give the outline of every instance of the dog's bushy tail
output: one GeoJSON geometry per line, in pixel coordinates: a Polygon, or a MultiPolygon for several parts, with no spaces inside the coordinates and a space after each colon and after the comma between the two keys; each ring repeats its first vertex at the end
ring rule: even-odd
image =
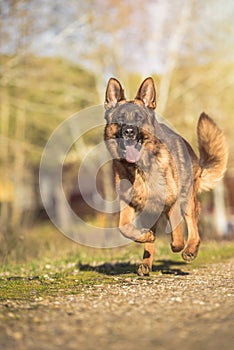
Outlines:
{"type": "Polygon", "coordinates": [[[203,191],[207,191],[214,188],[217,181],[221,180],[223,176],[226,169],[228,156],[228,150],[226,142],[223,133],[209,116],[204,113],[203,112],[200,116],[197,127],[198,143],[199,150],[200,156],[201,178],[199,190],[203,191]]]}

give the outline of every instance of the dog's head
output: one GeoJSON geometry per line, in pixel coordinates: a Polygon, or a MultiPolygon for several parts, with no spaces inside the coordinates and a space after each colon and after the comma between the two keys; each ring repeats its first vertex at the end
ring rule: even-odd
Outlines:
{"type": "Polygon", "coordinates": [[[134,100],[130,101],[126,101],[123,88],[117,79],[111,78],[108,83],[106,91],[105,110],[106,108],[105,118],[107,123],[105,129],[105,139],[108,148],[113,157],[124,159],[130,163],[135,163],[139,161],[144,147],[150,148],[150,144],[155,138],[155,118],[153,110],[156,108],[156,92],[152,78],[145,79],[141,85],[134,100]]]}

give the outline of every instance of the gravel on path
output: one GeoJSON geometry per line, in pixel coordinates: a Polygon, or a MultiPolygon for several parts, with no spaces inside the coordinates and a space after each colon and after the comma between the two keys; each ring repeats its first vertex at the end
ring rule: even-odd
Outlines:
{"type": "Polygon", "coordinates": [[[153,274],[148,278],[133,278],[121,276],[113,276],[114,284],[101,284],[89,286],[83,285],[79,294],[44,298],[33,298],[29,300],[11,300],[0,302],[0,349],[35,350],[53,350],[57,349],[70,350],[96,350],[100,349],[117,350],[167,349],[194,350],[212,349],[231,350],[234,343],[233,288],[234,274],[233,270],[234,260],[221,263],[208,265],[193,270],[189,269],[189,274],[153,274]]]}

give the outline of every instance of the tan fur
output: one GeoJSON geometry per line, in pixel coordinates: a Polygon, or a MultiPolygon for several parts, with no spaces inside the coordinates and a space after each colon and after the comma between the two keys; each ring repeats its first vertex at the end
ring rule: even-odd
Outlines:
{"type": "Polygon", "coordinates": [[[204,113],[202,113],[199,119],[197,128],[198,142],[199,147],[200,159],[199,163],[201,168],[200,183],[199,190],[206,191],[214,188],[217,182],[222,179],[226,169],[228,156],[228,150],[227,146],[223,132],[219,129],[215,123],[209,116],[204,113]]]}

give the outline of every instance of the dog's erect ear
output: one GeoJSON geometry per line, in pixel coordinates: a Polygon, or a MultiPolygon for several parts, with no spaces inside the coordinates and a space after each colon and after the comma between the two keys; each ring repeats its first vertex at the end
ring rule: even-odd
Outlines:
{"type": "Polygon", "coordinates": [[[155,88],[153,79],[151,77],[147,77],[142,83],[138,91],[135,99],[140,100],[144,103],[145,106],[149,108],[154,109],[156,108],[156,90],[155,88]]]}
{"type": "Polygon", "coordinates": [[[124,95],[124,91],[120,83],[117,79],[113,78],[110,78],[108,83],[106,91],[105,108],[107,109],[115,106],[117,102],[124,100],[126,100],[124,95]]]}

